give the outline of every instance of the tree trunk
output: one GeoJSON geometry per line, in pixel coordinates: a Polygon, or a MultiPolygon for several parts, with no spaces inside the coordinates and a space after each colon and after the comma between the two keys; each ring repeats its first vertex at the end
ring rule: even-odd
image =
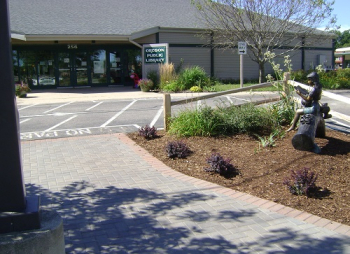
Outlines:
{"type": "Polygon", "coordinates": [[[265,82],[265,63],[263,62],[259,62],[259,83],[261,83],[265,82]]]}

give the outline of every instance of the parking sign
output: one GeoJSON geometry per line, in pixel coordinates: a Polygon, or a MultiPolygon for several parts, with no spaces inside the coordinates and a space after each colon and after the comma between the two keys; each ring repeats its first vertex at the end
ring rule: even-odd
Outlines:
{"type": "Polygon", "coordinates": [[[244,42],[240,41],[242,42],[238,42],[238,54],[242,55],[243,54],[247,54],[247,47],[246,42],[244,42]]]}

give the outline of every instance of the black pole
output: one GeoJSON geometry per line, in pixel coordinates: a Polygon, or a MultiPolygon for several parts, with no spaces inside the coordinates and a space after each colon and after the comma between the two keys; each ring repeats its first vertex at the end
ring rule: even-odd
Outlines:
{"type": "Polygon", "coordinates": [[[26,196],[22,172],[21,153],[19,134],[18,114],[14,89],[14,83],[12,61],[9,15],[8,0],[2,0],[0,3],[0,212],[9,211],[23,211],[26,207],[26,196]]]}

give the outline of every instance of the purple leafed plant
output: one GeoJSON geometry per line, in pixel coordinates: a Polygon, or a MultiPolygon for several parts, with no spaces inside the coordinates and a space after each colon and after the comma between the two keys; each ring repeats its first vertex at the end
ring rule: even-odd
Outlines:
{"type": "Polygon", "coordinates": [[[139,136],[142,136],[147,139],[152,139],[156,137],[157,137],[157,130],[154,126],[152,127],[151,127],[147,125],[145,127],[141,127],[139,130],[139,136]]]}
{"type": "Polygon", "coordinates": [[[316,187],[315,183],[317,179],[317,175],[308,168],[304,168],[296,171],[292,170],[291,172],[291,176],[290,177],[285,179],[283,183],[283,184],[287,186],[290,192],[295,195],[304,195],[309,196],[311,190],[316,189],[316,187]]]}
{"type": "Polygon", "coordinates": [[[189,148],[184,142],[180,141],[171,141],[169,142],[168,142],[165,149],[167,153],[168,157],[173,158],[177,157],[178,158],[186,158],[191,152],[189,148]]]}
{"type": "Polygon", "coordinates": [[[238,170],[230,163],[231,161],[231,159],[225,159],[218,153],[214,153],[216,154],[212,154],[207,160],[207,162],[210,166],[209,168],[205,168],[205,171],[210,172],[216,172],[223,176],[228,177],[239,174],[238,170]]]}

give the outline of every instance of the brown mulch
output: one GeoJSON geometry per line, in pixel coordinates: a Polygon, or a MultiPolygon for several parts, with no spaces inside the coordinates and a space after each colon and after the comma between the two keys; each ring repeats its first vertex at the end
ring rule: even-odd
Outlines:
{"type": "Polygon", "coordinates": [[[256,137],[245,135],[238,135],[226,137],[201,137],[179,138],[165,134],[162,130],[158,132],[159,138],[147,140],[135,133],[127,134],[135,142],[171,168],[185,174],[259,197],[266,199],[340,223],[350,225],[350,135],[327,129],[326,138],[322,139],[316,137],[315,141],[321,149],[321,154],[315,154],[311,152],[294,150],[291,140],[295,132],[287,133],[285,137],[277,141],[275,147],[263,148],[256,137]],[[283,183],[284,179],[291,176],[291,170],[299,170],[306,167],[318,174],[316,184],[318,190],[312,193],[311,197],[292,195],[283,183]],[[231,159],[231,163],[240,171],[239,175],[228,179],[218,174],[204,171],[209,165],[205,160],[213,153],[218,153],[224,157],[231,159]],[[168,159],[165,149],[167,141],[183,140],[193,153],[185,159],[168,159]]]}

